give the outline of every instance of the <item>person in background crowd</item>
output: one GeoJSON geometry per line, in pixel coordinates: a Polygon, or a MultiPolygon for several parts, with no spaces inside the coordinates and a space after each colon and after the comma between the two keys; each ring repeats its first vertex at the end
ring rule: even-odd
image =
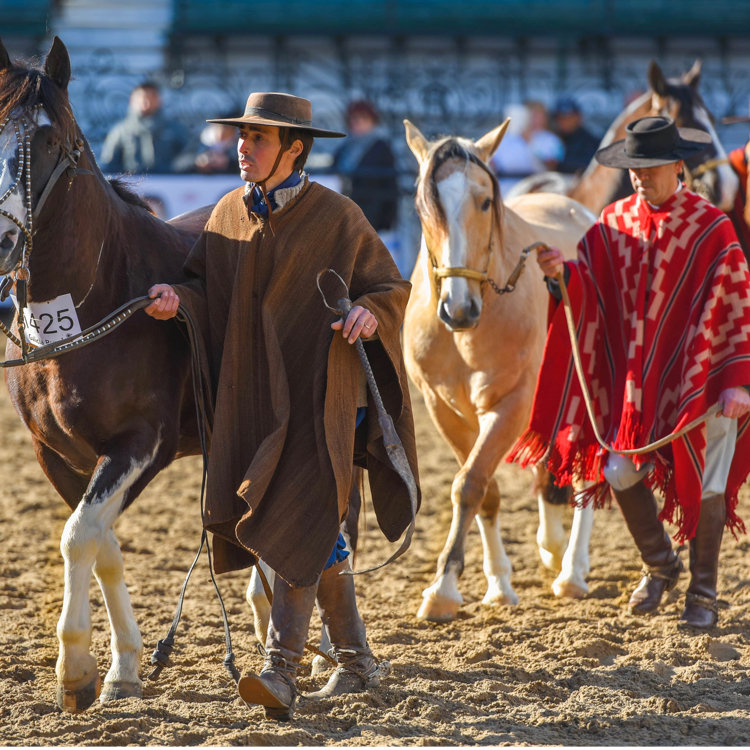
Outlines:
{"type": "Polygon", "coordinates": [[[559,172],[572,174],[581,172],[588,166],[598,147],[599,141],[583,124],[583,114],[578,103],[573,97],[565,96],[557,99],[552,113],[553,117],[553,128],[562,141],[564,148],[564,155],[557,168],[559,172]]]}
{"type": "Polygon", "coordinates": [[[595,152],[599,164],[628,170],[635,193],[606,207],[579,244],[577,261],[565,261],[558,248],[545,248],[536,257],[555,299],[560,299],[559,277],[565,278],[573,313],[579,325],[582,368],[592,389],[600,432],[614,452],[600,448],[588,418],[581,390],[573,370],[565,311],[560,304],[552,315],[529,426],[512,450],[509,458],[525,465],[543,460],[562,484],[575,479],[597,483],[589,492],[600,500],[610,487],[645,565],[641,579],[628,604],[633,614],[650,614],[658,608],[664,593],[675,587],[683,567],[664,528],[662,519],[678,524],[677,540],[689,539],[690,579],[680,624],[696,630],[710,630],[718,620],[717,585],[720,546],[725,525],[735,530],[745,530],[737,513],[738,491],[750,471],[750,392],[750,337],[750,272],[731,223],[723,212],[686,188],[679,178],[685,159],[703,151],[711,137],[701,130],[677,128],[669,117],[643,117],[626,126],[626,138],[595,152]],[[645,454],[626,455],[617,451],[636,449],[677,431],[706,414],[707,419],[661,448],[645,454]],[[659,515],[653,488],[665,495],[664,507],[659,515]]]}
{"type": "Polygon", "coordinates": [[[350,136],[335,153],[331,169],[342,177],[342,193],[348,196],[359,206],[374,229],[379,233],[394,229],[396,225],[398,202],[398,187],[394,156],[386,135],[379,127],[380,116],[373,104],[366,100],[354,100],[348,106],[346,112],[346,125],[350,136]]]}
{"type": "Polygon", "coordinates": [[[238,167],[238,160],[236,127],[220,123],[210,123],[201,131],[200,138],[201,145],[195,157],[194,166],[196,171],[205,174],[236,174],[238,167]]]}
{"type": "MultiPolygon", "coordinates": [[[[417,476],[414,428],[399,334],[411,285],[402,278],[378,235],[355,202],[309,179],[303,169],[315,137],[337,137],[345,135],[313,126],[311,102],[286,93],[251,93],[242,116],[213,121],[239,129],[238,168],[246,184],[221,198],[184,265],[190,281],[179,285],[157,284],[148,291],[154,302],[144,311],[159,320],[174,318],[181,301],[206,328],[204,340],[215,401],[207,479],[205,525],[212,532],[216,572],[242,569],[259,557],[276,572],[263,671],[242,677],[237,689],[245,702],[264,706],[267,718],[290,720],[297,699],[296,677],[315,600],[339,665],[325,687],[314,695],[317,699],[378,686],[383,672],[370,649],[356,603],[354,580],[339,525],[346,516],[354,464],[367,469],[377,519],[388,539],[397,539],[412,519],[410,494],[388,459],[375,409],[354,343],[361,336],[374,370],[382,375],[378,387],[417,476]],[[319,272],[333,269],[349,287],[352,310],[340,319],[325,306],[316,284],[319,272]]],[[[347,292],[329,279],[330,305],[347,292]]]]}
{"type": "Polygon", "coordinates": [[[163,174],[187,171],[193,158],[185,152],[189,142],[188,130],[174,119],[165,117],[160,89],[157,84],[147,80],[131,90],[127,115],[110,130],[105,139],[98,164],[104,172],[149,173],[163,174]]]}
{"type": "Polygon", "coordinates": [[[548,117],[546,108],[541,101],[529,100],[521,105],[511,105],[506,108],[506,114],[511,120],[505,135],[491,160],[491,165],[499,177],[522,177],[541,172],[555,170],[564,153],[563,145],[560,139],[548,129],[548,117]]]}

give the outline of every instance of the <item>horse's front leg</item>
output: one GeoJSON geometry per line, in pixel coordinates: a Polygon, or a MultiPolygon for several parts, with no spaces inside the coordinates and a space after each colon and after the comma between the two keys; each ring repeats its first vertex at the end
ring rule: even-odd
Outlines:
{"type": "MultiPolygon", "coordinates": [[[[137,664],[140,653],[140,641],[122,576],[122,563],[112,527],[130,493],[139,491],[156,471],[153,467],[156,448],[149,455],[126,442],[99,459],[85,495],[66,523],[61,537],[61,551],[64,562],[64,594],[62,611],[57,628],[59,651],[56,670],[58,684],[57,697],[59,706],[65,711],[74,712],[85,710],[93,703],[100,691],[100,681],[95,658],[90,652],[91,632],[89,590],[93,568],[96,563],[112,625],[112,652],[117,653],[114,673],[109,673],[115,682],[128,682],[141,688],[137,675],[137,664]],[[121,645],[124,649],[122,659],[119,654],[121,645]]],[[[104,696],[111,696],[119,691],[114,685],[111,691],[108,687],[104,696]]]]}
{"type": "MultiPolygon", "coordinates": [[[[472,521],[479,512],[478,522],[485,552],[483,568],[488,579],[488,591],[484,602],[516,604],[518,599],[510,584],[511,566],[501,539],[498,513],[499,495],[493,476],[501,457],[507,451],[509,442],[502,428],[503,420],[498,413],[486,413],[479,420],[479,435],[470,449],[463,465],[454,479],[451,490],[453,517],[447,540],[439,558],[435,582],[424,591],[422,604],[417,614],[418,618],[441,622],[454,619],[463,600],[458,588],[458,580],[463,571],[465,538],[472,521]]],[[[469,437],[465,423],[462,432],[451,433],[445,423],[451,416],[445,414],[436,419],[460,458],[462,446],[459,440],[462,435],[465,440],[469,437]]]]}
{"type": "Polygon", "coordinates": [[[142,683],[139,676],[140,659],[142,654],[142,639],[131,605],[123,574],[123,560],[119,544],[112,529],[104,535],[94,566],[94,572],[102,592],[110,621],[112,664],[105,678],[100,697],[101,703],[128,697],[140,697],[142,693],[142,683]]]}

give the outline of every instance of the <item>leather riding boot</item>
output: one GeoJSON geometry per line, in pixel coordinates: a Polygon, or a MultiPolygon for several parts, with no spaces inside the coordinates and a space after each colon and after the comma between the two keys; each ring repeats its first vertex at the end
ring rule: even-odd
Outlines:
{"type": "Polygon", "coordinates": [[[252,674],[242,677],[238,684],[239,694],[246,703],[265,706],[265,717],[287,722],[292,715],[297,695],[296,674],[307,638],[310,619],[318,585],[294,588],[277,575],[274,582],[272,607],[265,649],[266,653],[265,663],[260,675],[252,674]]]}
{"type": "Polygon", "coordinates": [[[327,630],[332,647],[332,651],[338,665],[328,682],[321,690],[306,695],[307,698],[321,699],[352,692],[359,692],[379,685],[385,670],[374,658],[366,640],[366,629],[357,607],[354,580],[352,575],[340,575],[341,570],[350,570],[348,558],[324,571],[318,586],[317,603],[322,622],[327,630]]]}
{"type": "Polygon", "coordinates": [[[686,604],[679,622],[694,629],[706,630],[713,627],[718,622],[717,587],[719,554],[726,518],[725,498],[721,495],[712,495],[702,499],[699,520],[695,536],[689,541],[691,581],[686,594],[686,604]]]}
{"type": "Polygon", "coordinates": [[[652,492],[642,481],[624,490],[612,490],[620,507],[629,530],[640,552],[644,566],[642,579],[630,597],[629,604],[630,611],[635,614],[648,614],[657,609],[665,592],[671,590],[676,585],[683,567],[658,516],[656,501],[652,492]]]}

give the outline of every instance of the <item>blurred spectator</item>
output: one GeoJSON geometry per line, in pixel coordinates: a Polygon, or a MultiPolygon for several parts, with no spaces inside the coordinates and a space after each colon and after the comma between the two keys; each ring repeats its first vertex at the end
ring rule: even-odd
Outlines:
{"type": "MultiPolygon", "coordinates": [[[[200,133],[200,146],[194,161],[195,171],[206,174],[233,174],[238,172],[238,128],[222,123],[209,123],[200,133]]],[[[225,117],[233,116],[233,112],[225,117]]]]}
{"type": "Polygon", "coordinates": [[[490,162],[499,177],[524,177],[532,174],[556,169],[558,163],[563,157],[564,148],[561,140],[548,129],[548,117],[546,108],[543,103],[535,100],[530,100],[521,105],[511,105],[506,108],[506,116],[511,118],[511,122],[501,143],[490,162]]]}
{"type": "Polygon", "coordinates": [[[189,136],[187,130],[179,122],[164,115],[159,87],[150,80],[138,85],[131,91],[127,116],[115,125],[106,136],[100,159],[100,167],[104,172],[155,173],[166,173],[190,170],[192,159],[186,153],[189,136]]]}
{"type": "Polygon", "coordinates": [[[359,205],[370,223],[379,232],[392,229],[396,226],[398,198],[398,187],[394,156],[385,133],[378,127],[380,119],[378,112],[370,102],[365,100],[356,100],[347,105],[346,122],[350,136],[336,152],[331,169],[342,178],[342,192],[359,205]]]}
{"type": "MultiPolygon", "coordinates": [[[[739,185],[733,209],[729,214],[746,257],[750,258],[750,139],[746,144],[733,149],[728,154],[728,160],[739,181],[739,185]]],[[[721,122],[725,125],[729,124],[750,123],[750,116],[736,116],[724,117],[721,122]]]]}
{"type": "Polygon", "coordinates": [[[576,173],[584,170],[590,162],[599,145],[599,139],[587,130],[583,123],[583,114],[576,100],[568,95],[557,100],[553,110],[554,128],[564,144],[564,156],[558,167],[558,171],[565,173],[576,173]]]}

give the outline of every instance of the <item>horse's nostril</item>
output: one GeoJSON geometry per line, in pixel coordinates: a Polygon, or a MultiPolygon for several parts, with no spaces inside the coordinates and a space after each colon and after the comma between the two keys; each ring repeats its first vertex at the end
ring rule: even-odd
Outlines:
{"type": "Polygon", "coordinates": [[[0,239],[0,249],[5,251],[10,250],[14,247],[17,241],[18,233],[16,230],[9,230],[2,235],[2,239],[0,239]]]}

